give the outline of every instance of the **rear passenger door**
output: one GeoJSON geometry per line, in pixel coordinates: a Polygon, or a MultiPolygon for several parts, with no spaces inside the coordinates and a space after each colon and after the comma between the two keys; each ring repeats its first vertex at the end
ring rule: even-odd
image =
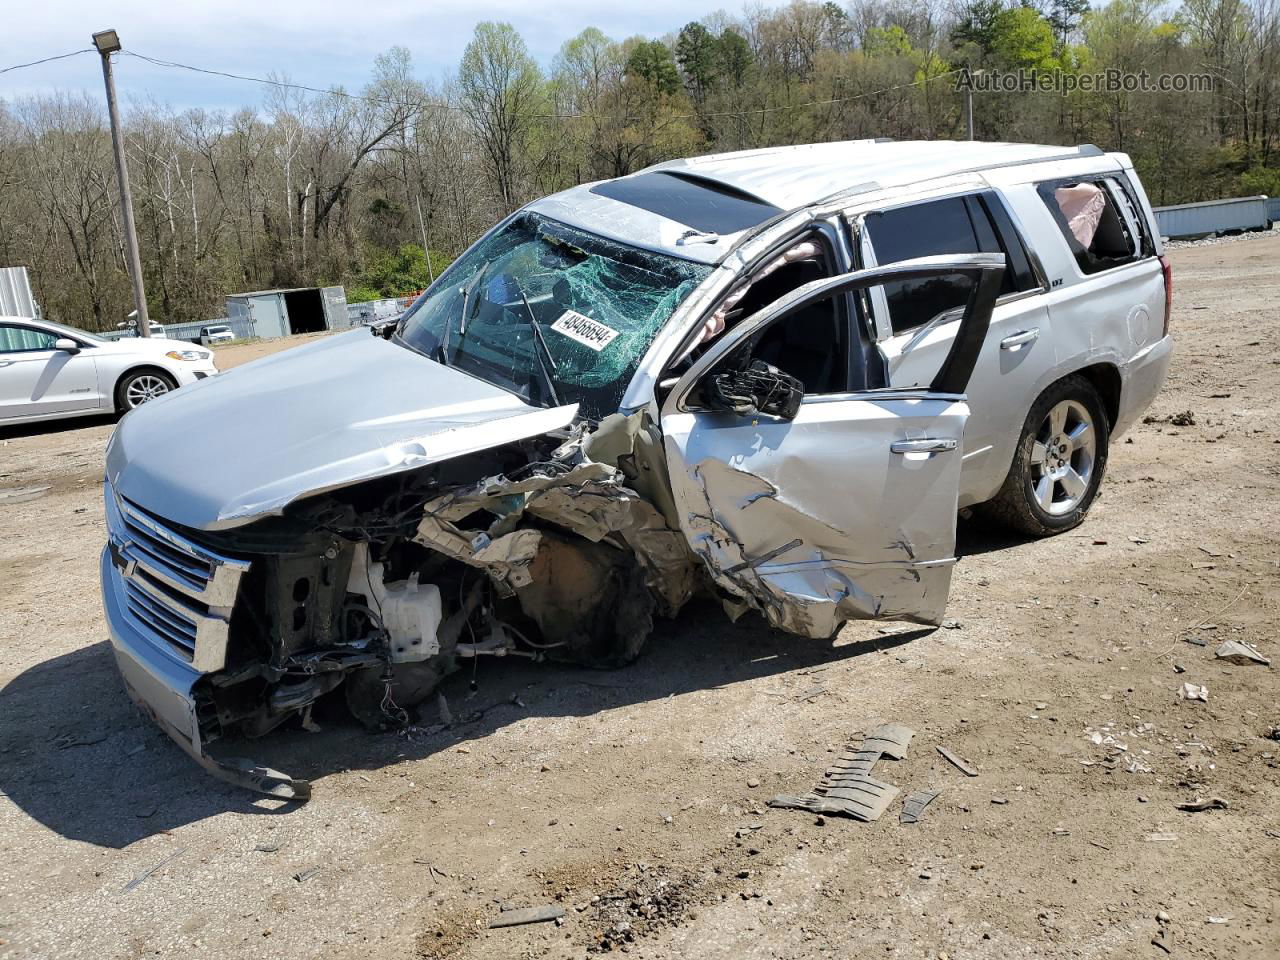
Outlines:
{"type": "MultiPolygon", "coordinates": [[[[980,190],[899,204],[861,215],[854,225],[865,265],[883,265],[924,256],[977,253],[1004,253],[1008,265],[986,339],[968,388],[971,415],[966,427],[964,465],[960,494],[961,507],[994,496],[1007,473],[1029,407],[1057,364],[1043,278],[1004,202],[994,191],[980,190]]],[[[871,297],[879,343],[887,364],[889,384],[897,389],[926,385],[953,342],[972,282],[968,277],[957,276],[887,283],[871,297]]]]}

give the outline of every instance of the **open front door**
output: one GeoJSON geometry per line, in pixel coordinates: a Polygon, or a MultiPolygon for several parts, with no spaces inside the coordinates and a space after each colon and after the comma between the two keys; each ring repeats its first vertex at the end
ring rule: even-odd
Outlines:
{"type": "Polygon", "coordinates": [[[1004,265],[1003,255],[981,255],[924,258],[820,280],[800,288],[734,327],[681,378],[663,405],[660,422],[682,531],[719,586],[781,628],[804,636],[829,637],[847,619],[903,619],[937,625],[945,609],[953,563],[963,430],[969,411],[963,394],[986,333],[1004,265]],[[974,277],[971,296],[953,346],[929,388],[812,394],[777,368],[766,368],[751,352],[771,327],[789,320],[817,301],[896,279],[941,277],[958,271],[974,277]]]}

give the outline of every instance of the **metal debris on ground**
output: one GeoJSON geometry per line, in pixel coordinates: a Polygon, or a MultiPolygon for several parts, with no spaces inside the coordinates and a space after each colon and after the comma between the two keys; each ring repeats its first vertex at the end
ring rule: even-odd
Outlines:
{"type": "Polygon", "coordinates": [[[299,883],[303,883],[320,872],[320,867],[311,867],[304,870],[297,872],[292,875],[294,880],[299,883]]]}
{"type": "Polygon", "coordinates": [[[1250,645],[1238,640],[1227,640],[1218,647],[1215,654],[1216,658],[1243,665],[1252,663],[1269,666],[1271,661],[1250,645]]]}
{"type": "Polygon", "coordinates": [[[871,729],[856,748],[847,749],[825,772],[822,779],[812,792],[798,796],[778,795],[768,802],[770,807],[796,809],[817,813],[845,815],[864,822],[876,821],[899,794],[898,788],[870,777],[870,771],[882,755],[899,761],[904,758],[915,731],[901,724],[887,723],[871,729]]]}
{"type": "Polygon", "coordinates": [[[1189,812],[1200,812],[1217,809],[1228,809],[1229,805],[1227,801],[1218,797],[1213,797],[1206,799],[1202,799],[1198,798],[1193,801],[1176,804],[1177,809],[1189,812]]]}
{"type": "Polygon", "coordinates": [[[905,799],[900,816],[900,823],[911,824],[919,822],[923,815],[925,807],[940,795],[940,791],[918,790],[908,795],[905,799]]]}
{"type": "Polygon", "coordinates": [[[1194,701],[1207,702],[1208,698],[1208,691],[1207,686],[1187,682],[1182,685],[1180,692],[1180,697],[1185,700],[1194,701]]]}
{"type": "Polygon", "coordinates": [[[940,755],[968,777],[974,777],[978,776],[978,770],[966,762],[953,752],[943,746],[938,746],[937,749],[940,755]]]}
{"type": "Polygon", "coordinates": [[[181,848],[163,859],[153,866],[139,873],[123,888],[122,892],[126,893],[131,891],[151,876],[166,866],[184,852],[186,848],[181,848]]]}
{"type": "Polygon", "coordinates": [[[488,927],[492,929],[552,921],[565,916],[565,910],[559,906],[551,905],[538,907],[520,908],[502,911],[499,916],[490,921],[488,927]]]}

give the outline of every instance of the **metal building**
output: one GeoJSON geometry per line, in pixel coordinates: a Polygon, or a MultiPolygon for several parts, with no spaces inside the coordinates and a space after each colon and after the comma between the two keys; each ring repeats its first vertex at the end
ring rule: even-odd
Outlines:
{"type": "Polygon", "coordinates": [[[332,329],[345,329],[348,325],[345,292],[342,286],[266,290],[235,294],[226,298],[227,318],[233,324],[246,324],[252,336],[271,338],[332,329]]]}
{"type": "Polygon", "coordinates": [[[40,317],[40,312],[32,294],[26,267],[12,267],[0,268],[0,316],[15,316],[35,318],[40,317]]]}
{"type": "Polygon", "coordinates": [[[1269,229],[1270,221],[1267,196],[1257,196],[1207,201],[1153,208],[1161,235],[1173,239],[1190,239],[1230,232],[1269,229]]]}

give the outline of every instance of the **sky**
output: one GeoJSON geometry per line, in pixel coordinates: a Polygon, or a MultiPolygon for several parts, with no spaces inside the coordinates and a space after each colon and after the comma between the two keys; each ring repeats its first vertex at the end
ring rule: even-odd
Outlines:
{"type": "MultiPolygon", "coordinates": [[[[124,48],[156,58],[258,77],[274,72],[306,86],[360,89],[370,78],[374,56],[397,44],[410,49],[419,79],[433,82],[455,68],[477,22],[494,19],[515,25],[538,63],[548,65],[563,42],[587,26],[596,26],[618,41],[634,34],[659,36],[726,6],[725,0],[651,0],[605,3],[594,0],[420,0],[411,3],[380,0],[122,0],[110,3],[71,0],[10,0],[0,20],[0,68],[91,46],[90,34],[103,29],[116,28],[124,48]]],[[[115,75],[118,93],[124,104],[153,100],[176,107],[231,108],[262,103],[261,85],[160,67],[135,58],[117,56],[115,75]]],[[[85,90],[95,97],[102,96],[102,75],[97,55],[84,55],[0,75],[0,99],[60,90],[85,90]]]]}

